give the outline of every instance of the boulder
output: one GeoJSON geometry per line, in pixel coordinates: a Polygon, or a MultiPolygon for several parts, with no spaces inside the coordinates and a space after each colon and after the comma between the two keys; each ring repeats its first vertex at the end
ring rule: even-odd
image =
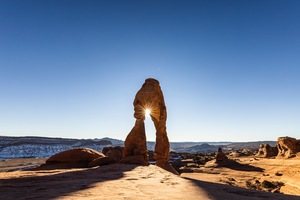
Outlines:
{"type": "Polygon", "coordinates": [[[274,156],[276,156],[278,154],[278,150],[277,146],[273,147],[272,147],[268,144],[261,144],[257,154],[254,156],[258,157],[267,158],[274,156]]]}
{"type": "Polygon", "coordinates": [[[219,146],[218,151],[216,155],[216,162],[224,162],[228,161],[228,160],[227,156],[223,153],[221,147],[220,148],[219,146]]]}
{"type": "Polygon", "coordinates": [[[148,151],[149,161],[156,161],[154,157],[154,151],[150,150],[148,151]]]}
{"type": "Polygon", "coordinates": [[[235,151],[231,153],[230,152],[230,156],[235,157],[241,157],[242,155],[242,154],[236,151],[235,151]]]}
{"type": "Polygon", "coordinates": [[[102,151],[102,153],[106,156],[110,157],[114,157],[118,163],[123,157],[122,153],[123,154],[124,147],[117,146],[115,147],[104,147],[102,151]]]}
{"type": "Polygon", "coordinates": [[[286,137],[279,137],[277,141],[278,153],[277,157],[281,157],[288,158],[295,157],[297,152],[299,152],[300,150],[299,140],[295,139],[296,138],[286,137]]]}
{"type": "Polygon", "coordinates": [[[97,166],[104,165],[112,163],[115,163],[116,162],[116,158],[112,157],[108,157],[110,156],[106,157],[100,157],[95,159],[87,165],[89,166],[87,167],[93,167],[97,166]]]}
{"type": "Polygon", "coordinates": [[[87,148],[74,148],[56,154],[52,156],[48,159],[46,161],[46,165],[55,164],[68,163],[66,164],[70,167],[68,168],[77,167],[88,167],[88,163],[89,163],[95,159],[101,157],[105,157],[104,154],[101,153],[95,150],[87,148]]]}

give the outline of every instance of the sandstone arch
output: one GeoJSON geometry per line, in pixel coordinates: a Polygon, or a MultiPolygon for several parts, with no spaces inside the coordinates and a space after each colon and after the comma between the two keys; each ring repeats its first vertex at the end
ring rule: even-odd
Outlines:
{"type": "Polygon", "coordinates": [[[150,115],[155,127],[156,131],[156,142],[154,154],[154,158],[156,159],[156,165],[174,173],[177,173],[173,167],[168,163],[170,144],[167,135],[166,128],[166,124],[167,114],[163,94],[160,87],[159,83],[156,79],[148,78],[137,93],[133,102],[134,108],[134,116],[136,119],[135,125],[130,132],[126,138],[125,143],[125,147],[123,153],[123,158],[119,163],[136,164],[149,164],[148,152],[147,150],[145,130],[144,122],[146,109],[150,109],[150,115]]]}

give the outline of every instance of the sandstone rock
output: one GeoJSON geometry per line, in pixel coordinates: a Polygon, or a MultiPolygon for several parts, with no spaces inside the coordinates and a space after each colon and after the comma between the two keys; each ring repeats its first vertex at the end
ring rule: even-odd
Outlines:
{"type": "Polygon", "coordinates": [[[264,150],[263,152],[264,146],[264,144],[261,144],[259,148],[258,153],[254,156],[259,157],[263,157],[264,155],[264,150]]]}
{"type": "MultiPolygon", "coordinates": [[[[220,167],[235,166],[240,164],[235,161],[235,160],[228,159],[228,157],[222,152],[222,148],[220,147],[219,147],[215,159],[212,160],[205,163],[204,167],[207,168],[215,168],[220,167]]],[[[231,153],[231,156],[235,157],[240,154],[236,152],[232,152],[234,153],[231,153]]]]}
{"type": "Polygon", "coordinates": [[[180,175],[179,174],[170,164],[167,159],[158,159],[156,162],[156,166],[158,166],[174,174],[180,175]]]}
{"type": "Polygon", "coordinates": [[[273,193],[280,193],[280,187],[278,187],[276,188],[270,191],[273,193]]]}
{"type": "Polygon", "coordinates": [[[299,150],[299,141],[297,139],[289,137],[279,137],[277,141],[278,152],[278,156],[276,157],[283,157],[288,158],[295,157],[296,154],[299,150]]]}
{"type": "Polygon", "coordinates": [[[173,162],[171,164],[172,166],[177,172],[182,173],[180,170],[180,168],[184,166],[184,165],[180,159],[176,159],[178,160],[173,160],[173,162]]]}
{"type": "Polygon", "coordinates": [[[131,155],[133,156],[128,156],[123,158],[123,159],[119,161],[119,163],[128,164],[134,164],[145,165],[149,165],[149,162],[145,159],[144,155],[131,155]]]}
{"type": "MultiPolygon", "coordinates": [[[[166,108],[163,95],[158,81],[154,79],[150,78],[145,80],[145,82],[140,90],[136,93],[135,99],[133,103],[134,107],[134,116],[136,119],[135,125],[131,131],[128,135],[125,141],[125,147],[123,153],[123,158],[119,163],[135,163],[132,156],[136,155],[143,155],[145,162],[149,162],[148,153],[146,145],[146,140],[144,124],[146,110],[149,109],[151,118],[154,123],[156,130],[156,142],[154,154],[154,158],[156,159],[156,165],[157,165],[165,169],[169,169],[172,171],[177,171],[172,168],[168,161],[170,145],[167,135],[166,128],[166,119],[167,117],[166,108]],[[132,158],[126,158],[131,156],[132,158]]],[[[136,157],[139,158],[143,158],[140,156],[136,157]]],[[[137,161],[140,163],[140,160],[137,161]]]]}
{"type": "Polygon", "coordinates": [[[149,157],[149,161],[156,161],[154,157],[154,151],[150,150],[148,153],[149,157]]]}
{"type": "Polygon", "coordinates": [[[278,154],[278,150],[277,146],[273,147],[272,147],[268,144],[265,145],[261,144],[257,154],[254,156],[259,157],[268,158],[274,156],[276,156],[278,154]]]}
{"type": "Polygon", "coordinates": [[[216,155],[216,162],[224,162],[228,161],[228,160],[227,156],[223,153],[221,147],[220,148],[219,146],[218,151],[216,155]]]}
{"type": "Polygon", "coordinates": [[[121,160],[123,158],[122,154],[123,154],[124,147],[117,146],[115,147],[104,147],[102,151],[102,153],[106,156],[110,157],[114,157],[115,158],[117,162],[121,160]]]}
{"type": "Polygon", "coordinates": [[[116,162],[116,158],[112,157],[100,157],[98,158],[97,158],[92,161],[88,164],[88,167],[93,167],[97,166],[104,165],[111,163],[115,163],[116,162]]]}
{"type": "Polygon", "coordinates": [[[230,156],[235,157],[241,157],[241,153],[235,151],[231,153],[230,156]]]}
{"type": "MultiPolygon", "coordinates": [[[[146,141],[145,129],[144,124],[144,119],[137,119],[135,125],[131,131],[128,135],[125,140],[125,147],[123,153],[123,158],[121,163],[126,163],[126,161],[131,162],[127,164],[135,164],[132,162],[135,162],[131,159],[126,159],[124,158],[136,155],[142,155],[143,159],[149,164],[148,159],[146,141]]],[[[142,162],[139,160],[138,159],[136,164],[140,164],[142,162]]],[[[138,157],[139,159],[142,157],[138,157]]]]}
{"type": "Polygon", "coordinates": [[[92,149],[86,148],[74,148],[59,153],[52,156],[47,160],[46,161],[46,165],[52,164],[56,164],[67,163],[69,167],[69,168],[76,167],[87,167],[89,163],[95,159],[100,157],[104,157],[105,156],[101,153],[92,149]]]}

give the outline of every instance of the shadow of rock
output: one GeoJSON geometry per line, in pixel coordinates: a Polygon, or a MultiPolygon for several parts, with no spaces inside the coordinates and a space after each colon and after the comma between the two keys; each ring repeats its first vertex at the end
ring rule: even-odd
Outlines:
{"type": "Polygon", "coordinates": [[[255,167],[251,165],[247,164],[243,164],[236,162],[234,163],[236,164],[227,165],[229,166],[223,166],[225,167],[236,170],[241,171],[249,171],[264,172],[264,169],[259,167],[255,167]]]}
{"type": "Polygon", "coordinates": [[[87,163],[85,162],[65,162],[63,163],[59,163],[47,164],[43,164],[34,168],[23,170],[24,171],[32,171],[49,170],[62,169],[66,169],[83,168],[88,168],[87,163]]]}
{"type": "Polygon", "coordinates": [[[237,162],[233,160],[229,160],[226,162],[217,162],[213,160],[213,161],[208,162],[205,164],[205,168],[213,168],[224,167],[229,168],[234,170],[243,171],[249,171],[264,172],[264,169],[259,167],[255,167],[251,165],[247,164],[242,164],[237,162]]]}
{"type": "Polygon", "coordinates": [[[88,188],[97,187],[97,184],[106,181],[119,179],[124,176],[124,172],[133,170],[138,165],[111,164],[113,165],[109,165],[92,168],[83,169],[79,169],[76,171],[61,171],[62,173],[58,170],[45,170],[40,169],[31,173],[35,173],[35,176],[27,177],[16,178],[6,179],[0,179],[0,195],[1,199],[9,200],[12,199],[39,199],[48,200],[57,198],[62,196],[66,197],[66,196],[70,195],[70,199],[75,193],[88,188]],[[51,174],[47,175],[40,176],[43,174],[51,174]],[[57,173],[52,175],[51,173],[57,173]]]}

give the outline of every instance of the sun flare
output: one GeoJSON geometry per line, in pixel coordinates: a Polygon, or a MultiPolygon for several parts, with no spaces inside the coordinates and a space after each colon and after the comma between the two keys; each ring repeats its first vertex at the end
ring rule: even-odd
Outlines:
{"type": "Polygon", "coordinates": [[[146,116],[150,116],[150,111],[151,110],[147,109],[145,111],[146,116]]]}

